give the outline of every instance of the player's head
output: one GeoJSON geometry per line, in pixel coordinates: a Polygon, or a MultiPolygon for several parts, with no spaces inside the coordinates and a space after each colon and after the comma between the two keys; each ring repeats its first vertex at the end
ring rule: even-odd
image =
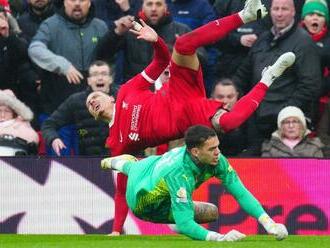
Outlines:
{"type": "Polygon", "coordinates": [[[113,96],[110,96],[102,92],[98,91],[94,92],[92,92],[87,98],[86,102],[86,106],[91,115],[97,120],[102,120],[107,122],[111,121],[113,117],[114,107],[115,100],[113,96]]]}
{"type": "Polygon", "coordinates": [[[218,147],[219,145],[219,140],[215,131],[208,127],[200,125],[196,125],[187,129],[185,136],[185,141],[188,151],[194,160],[201,164],[212,165],[214,166],[218,164],[218,162],[220,151],[218,147]]]}

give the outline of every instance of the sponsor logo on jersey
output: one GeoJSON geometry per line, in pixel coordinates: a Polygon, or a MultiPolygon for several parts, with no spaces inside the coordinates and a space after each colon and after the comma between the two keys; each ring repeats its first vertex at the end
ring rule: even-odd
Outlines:
{"type": "Polygon", "coordinates": [[[130,140],[135,141],[139,141],[139,134],[137,133],[130,133],[128,136],[130,140]]]}
{"type": "Polygon", "coordinates": [[[131,130],[134,131],[138,131],[138,123],[140,115],[140,110],[141,112],[142,105],[134,105],[133,108],[131,122],[131,130]]]}
{"type": "Polygon", "coordinates": [[[188,183],[188,176],[184,174],[182,176],[188,183]]]}
{"type": "Polygon", "coordinates": [[[122,109],[128,109],[128,102],[127,104],[124,100],[122,103],[122,109]]]}
{"type": "Polygon", "coordinates": [[[176,201],[177,203],[181,202],[182,203],[186,203],[188,202],[187,197],[187,193],[185,188],[184,187],[180,187],[178,191],[177,192],[177,196],[176,201]]]}

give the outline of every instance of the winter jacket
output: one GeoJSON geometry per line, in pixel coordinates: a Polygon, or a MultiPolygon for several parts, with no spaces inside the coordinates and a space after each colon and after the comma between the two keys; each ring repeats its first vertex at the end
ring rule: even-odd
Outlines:
{"type": "MultiPolygon", "coordinates": [[[[42,134],[47,144],[51,146],[53,139],[60,138],[57,130],[66,125],[71,124],[75,124],[79,138],[79,155],[104,155],[108,154],[108,149],[105,148],[105,141],[110,130],[107,123],[100,121],[96,121],[88,111],[85,104],[87,97],[91,91],[89,87],[87,90],[73,94],[66,99],[51,115],[42,125],[42,134]]],[[[111,88],[111,94],[115,95],[117,89],[111,88]]]]}
{"type": "MultiPolygon", "coordinates": [[[[314,41],[316,44],[318,53],[320,57],[321,61],[321,66],[323,74],[322,81],[322,85],[320,95],[326,95],[330,90],[330,33],[328,27],[326,30],[326,34],[322,37],[319,38],[314,36],[314,41]]],[[[304,29],[308,32],[304,26],[305,25],[302,25],[304,29]]],[[[313,38],[312,34],[309,35],[313,38]]]]}
{"type": "Polygon", "coordinates": [[[304,138],[292,149],[284,144],[281,140],[278,133],[274,132],[270,140],[265,141],[262,146],[262,157],[301,157],[322,158],[323,156],[322,148],[324,146],[318,137],[310,137],[306,134],[304,138]]]}
{"type": "Polygon", "coordinates": [[[29,44],[31,40],[36,33],[41,23],[49,17],[53,15],[54,13],[54,9],[52,4],[50,4],[43,14],[39,15],[36,14],[32,9],[30,5],[29,4],[28,10],[21,15],[17,20],[20,28],[22,31],[22,33],[23,39],[24,37],[29,44]]]}
{"type": "Polygon", "coordinates": [[[33,129],[28,121],[24,121],[19,117],[16,118],[11,120],[0,122],[0,135],[4,135],[4,134],[8,135],[12,135],[14,137],[20,138],[24,140],[28,143],[34,142],[35,144],[39,143],[39,140],[38,135],[34,129],[33,129]]]}
{"type": "MultiPolygon", "coordinates": [[[[146,66],[150,63],[153,57],[153,49],[152,44],[145,41],[136,39],[136,36],[130,33],[126,33],[125,35],[119,36],[115,34],[114,30],[110,30],[103,38],[99,43],[97,47],[97,58],[99,59],[108,60],[114,56],[118,51],[123,49],[125,58],[124,57],[123,77],[124,82],[125,82],[137,74],[144,70],[146,66]]],[[[171,17],[167,16],[157,26],[152,26],[158,34],[160,36],[164,39],[168,47],[172,48],[175,42],[176,36],[190,31],[189,27],[183,24],[178,23],[173,21],[171,17]]]]}
{"type": "Polygon", "coordinates": [[[190,27],[192,30],[198,27],[211,21],[216,19],[214,8],[209,4],[208,0],[178,0],[174,1],[170,0],[166,0],[167,4],[171,14],[176,22],[183,23],[190,27]]]}
{"type": "MultiPolygon", "coordinates": [[[[246,24],[245,24],[236,29],[229,33],[229,35],[222,39],[217,42],[217,46],[220,51],[220,56],[218,60],[216,73],[219,78],[226,77],[231,77],[234,73],[237,68],[241,63],[248,53],[250,48],[242,45],[240,40],[243,35],[254,34],[258,36],[267,29],[267,25],[264,19],[246,24]]],[[[216,1],[214,5],[220,18],[233,14],[238,12],[244,8],[245,0],[219,0],[221,1],[216,1]]]]}
{"type": "Polygon", "coordinates": [[[330,101],[326,106],[323,113],[318,127],[317,134],[320,138],[321,140],[324,144],[324,156],[328,158],[330,157],[330,101]]]}
{"type": "Polygon", "coordinates": [[[87,82],[83,81],[79,84],[69,84],[65,76],[71,64],[85,76],[87,76],[88,68],[95,58],[94,50],[99,40],[107,32],[107,25],[102,21],[94,17],[93,5],[92,5],[85,23],[78,23],[73,21],[66,16],[63,9],[58,13],[47,19],[41,24],[29,47],[29,55],[33,61],[40,67],[46,70],[41,79],[41,103],[43,108],[43,112],[49,114],[53,112],[67,97],[74,93],[84,90],[87,82]]]}
{"type": "Polygon", "coordinates": [[[94,0],[95,10],[95,16],[106,22],[107,26],[108,25],[109,29],[113,29],[115,26],[114,21],[126,15],[130,15],[134,16],[137,15],[138,11],[140,8],[142,4],[142,0],[129,0],[130,5],[130,9],[125,12],[121,10],[119,6],[115,1],[116,0],[94,0]]]}
{"type": "Polygon", "coordinates": [[[17,35],[11,34],[7,37],[0,37],[0,89],[12,89],[16,96],[24,102],[30,107],[34,110],[37,103],[37,97],[35,80],[37,76],[32,67],[27,51],[27,42],[22,38],[17,35]]]}
{"type": "MultiPolygon", "coordinates": [[[[275,41],[274,36],[270,31],[264,32],[250,50],[248,56],[238,69],[233,79],[237,84],[240,89],[246,92],[259,82],[264,68],[274,63],[280,55],[289,51],[295,53],[296,57],[295,63],[285,71],[283,75],[273,82],[264,99],[260,104],[256,112],[257,123],[267,126],[271,123],[276,123],[277,114],[284,106],[296,106],[300,108],[304,111],[305,115],[309,116],[310,106],[311,102],[317,99],[321,85],[321,72],[320,59],[315,44],[305,30],[300,27],[294,26],[287,32],[275,41]]],[[[269,133],[273,133],[274,129],[269,133]]]]}

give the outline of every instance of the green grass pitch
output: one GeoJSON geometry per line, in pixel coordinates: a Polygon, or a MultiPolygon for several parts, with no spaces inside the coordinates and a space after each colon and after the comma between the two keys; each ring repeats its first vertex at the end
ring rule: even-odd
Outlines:
{"type": "Polygon", "coordinates": [[[131,235],[116,237],[111,237],[103,235],[14,235],[0,234],[0,247],[3,248],[207,248],[211,247],[240,248],[307,248],[330,248],[330,236],[289,236],[286,240],[280,241],[276,241],[273,236],[261,235],[249,236],[243,240],[238,242],[217,242],[195,241],[189,239],[181,235],[146,236],[140,235],[131,235]]]}

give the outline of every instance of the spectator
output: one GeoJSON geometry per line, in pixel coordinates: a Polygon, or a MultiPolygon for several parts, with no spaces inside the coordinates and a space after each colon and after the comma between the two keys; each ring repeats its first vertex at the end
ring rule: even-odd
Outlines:
{"type": "MultiPolygon", "coordinates": [[[[123,50],[125,58],[124,59],[123,75],[124,75],[123,82],[125,82],[140,72],[151,62],[153,55],[153,48],[151,44],[136,39],[134,35],[127,33],[128,29],[124,27],[124,22],[131,21],[129,16],[125,16],[115,22],[116,28],[109,31],[99,44],[97,50],[98,58],[101,59],[108,60],[115,55],[118,51],[123,50]]],[[[173,45],[177,36],[190,31],[188,26],[173,21],[166,4],[165,0],[143,0],[142,10],[139,13],[139,17],[145,21],[149,25],[164,39],[169,48],[173,47],[173,45]]]]}
{"type": "Polygon", "coordinates": [[[89,71],[88,83],[89,87],[84,91],[73,94],[66,99],[52,114],[42,125],[42,134],[46,141],[47,145],[51,146],[55,154],[59,156],[61,155],[61,150],[66,147],[57,132],[58,129],[66,125],[72,124],[76,125],[79,138],[79,150],[78,155],[105,155],[109,153],[108,149],[105,146],[105,142],[109,132],[109,128],[107,124],[103,122],[95,120],[89,113],[85,104],[87,97],[92,91],[101,91],[112,96],[114,96],[116,92],[115,88],[112,83],[113,81],[110,67],[104,61],[96,61],[91,64],[89,71]]]}
{"type": "Polygon", "coordinates": [[[0,80],[1,78],[0,89],[11,89],[18,98],[24,102],[35,111],[36,87],[35,80],[36,76],[32,69],[27,50],[27,45],[26,41],[13,31],[8,20],[8,12],[0,4],[0,80]]]}
{"type": "Polygon", "coordinates": [[[28,0],[28,8],[18,19],[18,23],[22,31],[23,35],[24,38],[30,43],[31,40],[36,33],[41,23],[46,19],[54,14],[54,8],[51,0],[28,0]]]}
{"type": "MultiPolygon", "coordinates": [[[[176,22],[182,23],[187,25],[193,30],[213,20],[217,19],[215,11],[212,5],[206,0],[167,0],[167,4],[170,12],[176,22]]],[[[207,56],[207,60],[204,65],[203,70],[204,76],[204,80],[207,96],[210,96],[213,85],[215,81],[215,67],[218,54],[217,49],[212,45],[206,46],[207,56]]]]}
{"type": "MultiPolygon", "coordinates": [[[[219,148],[220,148],[222,154],[226,156],[232,156],[230,157],[236,156],[246,148],[246,126],[244,123],[243,125],[227,133],[220,135],[221,140],[219,148]]],[[[232,80],[228,78],[224,78],[219,80],[214,84],[213,89],[211,95],[211,99],[218,101],[223,102],[223,108],[231,111],[232,107],[237,101],[239,97],[239,93],[236,86],[232,80]]]]}
{"type": "Polygon", "coordinates": [[[10,5],[11,11],[14,17],[16,18],[20,16],[25,10],[27,6],[27,1],[29,0],[0,0],[1,1],[8,1],[10,5]]]}
{"type": "MultiPolygon", "coordinates": [[[[22,31],[21,35],[29,44],[36,33],[42,21],[43,21],[49,17],[54,14],[54,9],[51,0],[28,0],[28,7],[24,13],[18,18],[18,23],[22,31]]],[[[35,77],[35,84],[27,90],[25,89],[21,92],[27,92],[27,94],[24,94],[23,100],[28,99],[32,103],[28,105],[30,105],[36,117],[33,123],[34,127],[40,128],[37,118],[40,113],[40,97],[39,93],[41,82],[40,78],[42,73],[41,69],[34,65],[35,77]],[[33,90],[34,94],[29,93],[33,90]]]]}
{"type": "Polygon", "coordinates": [[[36,154],[38,141],[39,143],[38,135],[34,129],[31,126],[29,122],[33,119],[33,114],[31,110],[23,103],[15,97],[14,93],[11,90],[8,89],[4,90],[0,90],[0,152],[1,156],[10,156],[21,155],[36,154]]]}
{"type": "MultiPolygon", "coordinates": [[[[43,113],[39,116],[40,124],[68,97],[74,93],[85,90],[86,86],[85,76],[90,65],[94,59],[94,50],[100,38],[106,33],[107,29],[105,22],[94,17],[94,8],[92,2],[88,0],[77,1],[73,0],[64,0],[64,4],[61,10],[57,13],[43,22],[40,26],[29,47],[29,54],[32,60],[40,67],[45,70],[41,78],[40,99],[43,113]]],[[[76,140],[74,133],[75,127],[71,126],[60,129],[60,136],[67,148],[63,151],[66,156],[70,154],[76,140]]],[[[48,149],[48,154],[51,154],[51,149],[48,149]]]]}
{"type": "Polygon", "coordinates": [[[328,31],[329,15],[329,11],[328,6],[325,0],[308,0],[304,5],[302,11],[302,20],[301,24],[307,31],[311,37],[314,42],[316,43],[318,52],[321,58],[321,64],[323,72],[323,77],[322,84],[321,95],[327,94],[330,90],[330,77],[329,73],[330,59],[330,36],[328,31]]]}
{"type": "Polygon", "coordinates": [[[17,22],[15,18],[12,14],[11,7],[8,1],[9,0],[0,0],[0,6],[2,6],[7,14],[8,21],[12,31],[15,34],[19,34],[21,31],[17,22]]]}
{"type": "MultiPolygon", "coordinates": [[[[250,48],[256,41],[261,33],[266,29],[265,18],[251,23],[245,24],[232,32],[225,39],[221,40],[216,44],[220,52],[219,58],[217,62],[216,71],[216,76],[220,78],[227,77],[232,77],[236,70],[238,66],[242,63],[243,59],[247,56],[250,48]]],[[[219,17],[223,17],[237,12],[244,7],[245,0],[215,0],[214,6],[216,10],[219,17]]]]}
{"type": "Polygon", "coordinates": [[[110,30],[115,28],[115,21],[124,16],[128,15],[135,16],[138,12],[141,7],[142,3],[142,0],[123,0],[119,1],[115,0],[94,0],[95,10],[95,15],[99,18],[106,22],[110,30]]]}
{"type": "Polygon", "coordinates": [[[311,130],[307,129],[306,120],[303,112],[299,108],[292,106],[287,106],[280,111],[278,115],[277,122],[278,129],[273,133],[271,139],[263,142],[262,149],[262,157],[323,157],[322,149],[323,145],[318,137],[309,137],[310,131],[311,130]]]}
{"type": "Polygon", "coordinates": [[[248,146],[245,156],[259,156],[261,145],[264,140],[269,138],[276,128],[276,119],[279,112],[284,106],[296,106],[303,110],[310,119],[312,102],[318,100],[321,83],[321,70],[320,61],[315,44],[306,32],[294,22],[295,12],[293,0],[273,0],[272,3],[270,13],[273,25],[271,29],[261,34],[256,42],[251,48],[248,56],[238,69],[234,77],[234,81],[243,92],[250,89],[255,83],[259,81],[259,76],[262,72],[264,67],[274,62],[280,54],[287,51],[291,51],[295,53],[297,59],[293,67],[288,70],[280,77],[276,80],[276,84],[269,88],[264,100],[260,105],[258,109],[250,119],[248,125],[248,146]]]}
{"type": "Polygon", "coordinates": [[[330,102],[328,102],[322,114],[321,118],[317,132],[317,134],[320,138],[324,145],[323,154],[324,152],[324,157],[330,158],[330,102]]]}

